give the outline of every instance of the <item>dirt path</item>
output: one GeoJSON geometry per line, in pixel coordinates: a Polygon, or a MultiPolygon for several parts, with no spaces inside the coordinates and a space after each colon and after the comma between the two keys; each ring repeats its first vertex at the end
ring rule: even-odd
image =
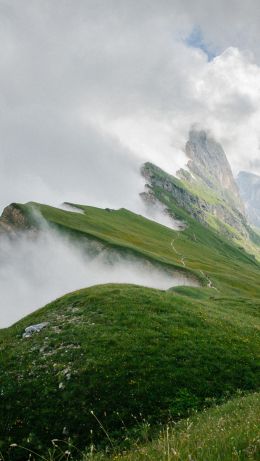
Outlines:
{"type": "Polygon", "coordinates": [[[172,249],[177,255],[178,256],[180,257],[180,261],[182,265],[186,268],[185,258],[186,259],[187,259],[186,257],[177,251],[174,245],[173,245],[176,239],[173,239],[171,242],[171,247],[172,249]]]}
{"type": "Polygon", "coordinates": [[[213,284],[210,278],[201,270],[200,269],[200,273],[206,278],[208,282],[207,287],[211,288],[217,291],[220,291],[214,286],[213,285],[213,284]]]}
{"type": "MultiPolygon", "coordinates": [[[[186,268],[186,264],[185,261],[187,258],[183,255],[175,248],[174,243],[176,241],[176,237],[174,240],[173,238],[170,244],[170,245],[172,249],[180,259],[179,260],[184,267],[186,268]]],[[[200,269],[200,273],[206,278],[207,282],[208,280],[207,287],[215,290],[218,291],[218,290],[213,284],[213,283],[209,277],[201,270],[200,269]]],[[[197,241],[195,234],[194,235],[194,240],[197,241]]]]}

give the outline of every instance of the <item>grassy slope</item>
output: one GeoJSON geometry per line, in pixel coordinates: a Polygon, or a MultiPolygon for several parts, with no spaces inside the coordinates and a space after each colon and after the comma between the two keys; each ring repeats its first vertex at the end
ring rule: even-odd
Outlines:
{"type": "Polygon", "coordinates": [[[260,264],[256,262],[254,258],[229,242],[209,228],[208,229],[188,216],[184,211],[168,203],[174,214],[187,223],[187,229],[181,232],[167,228],[124,209],[109,212],[99,208],[77,205],[86,213],[82,214],[65,211],[45,205],[31,204],[21,207],[25,210],[29,211],[31,206],[39,210],[47,221],[58,226],[62,230],[66,232],[70,231],[77,236],[86,236],[99,239],[113,247],[130,250],[160,263],[168,264],[181,270],[185,270],[181,262],[181,256],[185,257],[186,268],[192,272],[203,278],[200,272],[201,270],[210,277],[217,288],[223,293],[232,293],[240,296],[247,295],[260,297],[260,287],[258,283],[260,264]],[[172,241],[179,255],[174,252],[171,245],[172,241]],[[243,283],[241,283],[241,273],[243,273],[243,283]]]}
{"type": "MultiPolygon", "coordinates": [[[[168,292],[124,285],[94,287],[65,296],[0,333],[0,346],[1,360],[0,439],[3,444],[21,442],[42,450],[53,437],[63,437],[64,427],[82,448],[90,441],[90,430],[94,428],[94,437],[102,440],[102,431],[89,411],[92,410],[110,431],[111,437],[117,438],[119,430],[123,435],[121,417],[130,428],[140,413],[153,422],[163,420],[170,415],[175,418],[183,416],[192,408],[202,408],[208,398],[220,398],[239,389],[253,390],[259,387],[259,309],[260,305],[259,264],[250,256],[193,220],[171,203],[172,210],[189,225],[181,234],[124,210],[110,212],[91,207],[81,207],[86,214],[65,211],[42,205],[35,205],[47,220],[65,232],[72,232],[73,237],[86,235],[101,240],[111,246],[132,251],[164,264],[181,267],[180,254],[185,256],[187,269],[197,273],[201,270],[210,278],[219,291],[207,288],[193,289],[180,287],[168,292]],[[48,320],[49,326],[39,334],[27,340],[21,339],[22,330],[30,324],[48,320]],[[172,239],[179,255],[171,249],[172,239]]],[[[27,212],[31,207],[27,205],[20,208],[27,212]]]]}
{"type": "Polygon", "coordinates": [[[129,452],[121,455],[116,455],[109,457],[98,455],[93,459],[97,461],[101,460],[134,461],[189,461],[193,460],[200,461],[235,461],[256,460],[260,460],[260,394],[255,394],[244,397],[236,398],[226,403],[185,420],[180,421],[176,426],[171,426],[167,427],[161,432],[159,437],[152,442],[136,447],[129,452]]]}
{"type": "Polygon", "coordinates": [[[71,435],[81,448],[90,441],[89,435],[92,428],[97,439],[101,436],[100,429],[90,412],[91,409],[108,429],[113,438],[122,427],[121,418],[129,428],[136,422],[132,415],[139,417],[140,412],[147,419],[153,422],[164,420],[170,415],[174,418],[184,416],[190,408],[202,408],[208,398],[219,398],[238,389],[248,390],[257,389],[259,382],[256,359],[260,348],[260,338],[257,330],[255,313],[260,304],[251,306],[237,305],[227,300],[221,305],[206,299],[195,300],[180,294],[131,286],[110,285],[89,288],[66,296],[24,319],[3,333],[1,348],[1,377],[0,432],[3,441],[26,443],[27,437],[33,446],[40,449],[42,443],[49,444],[52,438],[61,438],[64,426],[68,428],[71,435]],[[43,321],[50,321],[49,326],[45,330],[29,339],[20,339],[25,326],[43,321]]]}

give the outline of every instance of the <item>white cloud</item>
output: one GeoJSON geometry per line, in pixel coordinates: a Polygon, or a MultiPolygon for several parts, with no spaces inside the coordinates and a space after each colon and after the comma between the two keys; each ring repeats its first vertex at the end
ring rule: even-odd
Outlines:
{"type": "MultiPolygon", "coordinates": [[[[104,120],[102,124],[105,129],[118,136],[120,142],[142,159],[153,161],[174,174],[186,161],[183,151],[190,127],[194,124],[210,130],[220,142],[222,142],[235,173],[240,169],[253,169],[257,173],[257,161],[260,157],[259,149],[260,141],[260,67],[255,63],[251,54],[243,53],[236,48],[230,47],[210,62],[199,52],[192,50],[193,56],[190,62],[186,63],[187,75],[183,84],[185,91],[178,97],[167,88],[169,98],[167,110],[146,112],[137,112],[130,116],[104,120]]],[[[172,75],[173,82],[179,79],[178,68],[172,68],[172,75]]]]}
{"type": "Polygon", "coordinates": [[[150,160],[174,173],[184,162],[183,148],[191,125],[197,123],[210,129],[223,143],[235,172],[239,167],[259,172],[259,78],[260,48],[253,39],[258,33],[259,3],[251,1],[246,7],[242,1],[226,3],[179,1],[128,0],[57,2],[46,0],[25,3],[17,0],[3,0],[0,5],[0,102],[0,207],[12,202],[33,200],[58,204],[65,200],[104,206],[131,206],[143,186],[138,170],[143,161],[150,160]],[[187,46],[184,40],[196,26],[200,26],[205,42],[219,51],[219,56],[209,63],[202,50],[187,46]]]}
{"type": "Polygon", "coordinates": [[[119,253],[107,251],[107,249],[86,241],[83,246],[78,246],[46,227],[37,238],[22,234],[14,240],[1,237],[0,242],[0,287],[1,295],[0,328],[6,327],[50,301],[71,291],[93,285],[104,283],[132,283],[160,289],[166,289],[178,285],[196,285],[195,279],[190,279],[179,273],[170,273],[162,270],[145,261],[132,257],[122,257],[119,253]]]}
{"type": "Polygon", "coordinates": [[[199,77],[194,79],[194,93],[197,100],[201,105],[201,114],[198,120],[201,124],[209,128],[215,134],[216,138],[222,142],[225,148],[233,168],[236,172],[240,169],[245,169],[250,168],[250,159],[258,159],[260,156],[259,148],[260,138],[260,132],[259,128],[260,120],[260,67],[256,65],[251,55],[247,53],[243,53],[235,48],[229,48],[205,66],[199,77]]]}

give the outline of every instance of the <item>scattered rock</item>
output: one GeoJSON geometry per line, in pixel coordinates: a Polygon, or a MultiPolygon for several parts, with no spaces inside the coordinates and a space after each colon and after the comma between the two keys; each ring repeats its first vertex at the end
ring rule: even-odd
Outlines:
{"type": "Polygon", "coordinates": [[[28,326],[25,330],[23,334],[23,338],[27,338],[32,336],[33,334],[38,333],[50,323],[48,322],[44,322],[37,324],[28,326]]]}

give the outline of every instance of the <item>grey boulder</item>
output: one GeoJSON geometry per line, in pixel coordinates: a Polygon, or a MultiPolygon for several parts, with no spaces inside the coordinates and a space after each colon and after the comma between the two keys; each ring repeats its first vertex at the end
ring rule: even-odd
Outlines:
{"type": "Polygon", "coordinates": [[[32,336],[33,334],[38,333],[50,323],[48,322],[43,322],[38,324],[32,325],[31,325],[25,328],[25,330],[23,334],[23,338],[27,338],[32,336]]]}

